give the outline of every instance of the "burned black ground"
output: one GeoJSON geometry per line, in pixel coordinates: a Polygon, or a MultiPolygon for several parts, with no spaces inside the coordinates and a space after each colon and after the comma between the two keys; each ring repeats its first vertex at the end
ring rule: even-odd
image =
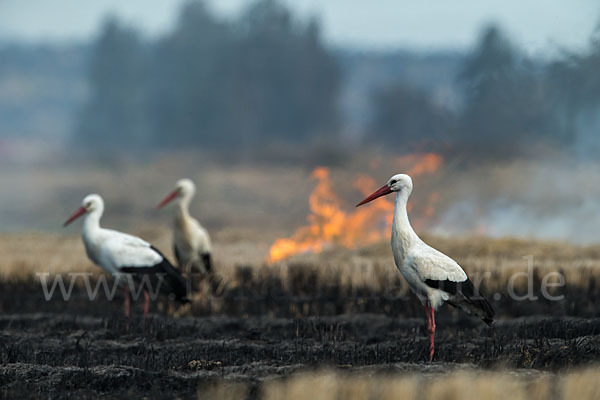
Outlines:
{"type": "Polygon", "coordinates": [[[70,301],[64,301],[58,295],[46,302],[38,282],[0,284],[0,393],[4,396],[59,398],[67,397],[94,398],[104,395],[135,397],[144,395],[152,397],[172,396],[195,397],[197,388],[221,380],[244,382],[251,386],[250,397],[256,396],[261,381],[323,366],[353,371],[367,370],[384,372],[415,371],[430,373],[467,366],[487,369],[504,368],[561,371],[593,363],[600,358],[600,319],[594,313],[595,288],[586,290],[565,287],[565,300],[553,303],[544,301],[511,303],[505,300],[495,302],[499,317],[494,327],[489,328],[479,320],[445,306],[438,313],[437,349],[433,364],[425,363],[428,346],[421,306],[411,297],[379,296],[364,289],[319,288],[310,276],[301,277],[293,292],[285,292],[277,282],[261,283],[248,276],[244,286],[225,291],[217,300],[221,309],[217,314],[206,305],[195,305],[181,318],[170,317],[156,305],[149,321],[143,324],[139,304],[129,330],[125,328],[120,297],[111,302],[101,298],[89,302],[82,288],[76,288],[70,301]]]}

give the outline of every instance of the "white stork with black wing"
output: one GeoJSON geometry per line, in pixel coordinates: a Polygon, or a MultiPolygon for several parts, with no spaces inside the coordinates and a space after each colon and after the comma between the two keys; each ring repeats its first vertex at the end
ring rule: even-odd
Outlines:
{"type": "Polygon", "coordinates": [[[445,302],[480,317],[488,325],[493,324],[494,310],[482,293],[475,288],[462,268],[454,260],[423,242],[414,231],[410,224],[407,212],[407,203],[413,187],[412,180],[408,175],[398,174],[391,177],[386,184],[358,204],[357,207],[385,195],[395,192],[396,194],[391,243],[396,266],[407,281],[410,287],[425,307],[430,339],[430,350],[429,359],[432,360],[434,353],[435,319],[435,310],[445,302]]]}
{"type": "Polygon", "coordinates": [[[84,214],[82,237],[88,257],[97,265],[101,267],[114,276],[125,289],[125,316],[129,320],[130,312],[130,292],[136,288],[129,286],[135,282],[138,286],[137,293],[142,290],[145,298],[144,311],[144,319],[147,317],[150,299],[149,289],[154,293],[167,295],[171,298],[180,302],[186,302],[187,290],[185,281],[178,270],[172,266],[162,253],[147,242],[137,237],[116,231],[102,228],[100,222],[104,209],[103,199],[98,194],[90,194],[83,199],[82,206],[63,224],[66,226],[84,214]],[[122,279],[131,277],[133,279],[122,279]]]}
{"type": "Polygon", "coordinates": [[[181,179],[176,184],[176,189],[163,199],[157,207],[159,209],[174,200],[177,200],[176,214],[174,220],[173,250],[179,266],[183,271],[190,272],[194,270],[204,275],[212,271],[212,247],[209,235],[205,228],[194,218],[189,214],[189,205],[195,193],[196,188],[193,182],[188,179],[181,179]]]}

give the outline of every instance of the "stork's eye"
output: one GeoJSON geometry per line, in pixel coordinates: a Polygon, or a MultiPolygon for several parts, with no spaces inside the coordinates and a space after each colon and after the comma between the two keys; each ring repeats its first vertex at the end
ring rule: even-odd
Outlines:
{"type": "Polygon", "coordinates": [[[390,180],[390,185],[395,185],[397,182],[397,180],[392,180],[391,182],[390,180]]]}

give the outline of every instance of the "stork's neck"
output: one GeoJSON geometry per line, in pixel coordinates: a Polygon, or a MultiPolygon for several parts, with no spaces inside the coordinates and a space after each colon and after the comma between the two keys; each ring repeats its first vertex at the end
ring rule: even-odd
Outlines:
{"type": "Polygon", "coordinates": [[[190,218],[189,209],[189,205],[191,201],[192,195],[187,194],[189,195],[182,196],[177,205],[177,211],[176,216],[178,220],[183,221],[181,220],[186,220],[190,218]]]}
{"type": "Polygon", "coordinates": [[[103,230],[100,226],[100,220],[104,209],[97,209],[86,214],[84,218],[82,230],[82,237],[86,252],[88,256],[95,264],[100,265],[100,259],[99,255],[101,242],[103,237],[102,232],[103,230]]]}
{"type": "Polygon", "coordinates": [[[94,211],[87,213],[84,218],[83,227],[83,232],[84,236],[92,237],[96,233],[100,230],[100,221],[102,214],[102,210],[94,210],[94,211]]]}
{"type": "Polygon", "coordinates": [[[97,264],[99,263],[98,251],[102,236],[101,233],[102,229],[100,226],[100,220],[103,210],[101,209],[97,209],[85,215],[82,230],[82,237],[86,252],[92,261],[97,264]]]}
{"type": "Polygon", "coordinates": [[[392,230],[392,245],[397,264],[403,262],[410,247],[418,238],[410,223],[407,212],[407,205],[409,194],[402,191],[396,193],[395,206],[392,230]]]}

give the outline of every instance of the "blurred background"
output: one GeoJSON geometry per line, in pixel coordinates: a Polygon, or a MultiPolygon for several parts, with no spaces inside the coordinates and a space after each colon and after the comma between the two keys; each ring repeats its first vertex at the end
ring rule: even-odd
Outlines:
{"type": "Polygon", "coordinates": [[[600,234],[600,3],[591,0],[561,1],[443,2],[309,0],[132,1],[0,1],[0,232],[56,231],[88,192],[100,192],[107,202],[105,225],[138,232],[153,226],[168,226],[168,215],[152,209],[181,176],[194,179],[199,188],[192,212],[209,230],[233,235],[258,231],[266,244],[285,237],[317,251],[324,241],[350,247],[383,238],[389,229],[390,200],[363,212],[352,206],[395,173],[409,172],[416,182],[410,212],[416,229],[442,235],[473,235],[532,237],[586,243],[597,242],[600,234]],[[334,219],[338,225],[333,236],[322,238],[315,248],[303,226],[327,227],[334,219]],[[350,231],[365,231],[365,235],[348,237],[350,231]]]}

